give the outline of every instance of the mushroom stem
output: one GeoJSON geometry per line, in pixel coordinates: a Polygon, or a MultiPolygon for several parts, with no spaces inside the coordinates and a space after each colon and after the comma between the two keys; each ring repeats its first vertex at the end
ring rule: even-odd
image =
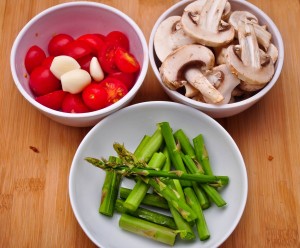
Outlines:
{"type": "Polygon", "coordinates": [[[208,99],[213,103],[217,103],[223,100],[224,98],[220,93],[208,80],[201,72],[199,69],[193,68],[189,68],[185,73],[185,77],[188,82],[194,87],[200,91],[202,95],[208,99]]]}

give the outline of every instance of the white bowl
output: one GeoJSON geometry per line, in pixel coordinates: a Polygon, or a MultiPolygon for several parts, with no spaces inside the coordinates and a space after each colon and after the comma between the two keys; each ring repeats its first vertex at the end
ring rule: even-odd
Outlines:
{"type": "MultiPolygon", "coordinates": [[[[170,247],[122,230],[117,226],[120,215],[116,213],[113,217],[109,218],[98,213],[101,195],[101,189],[105,176],[105,172],[84,161],[84,157],[108,158],[108,156],[116,154],[112,146],[114,142],[124,143],[126,148],[133,151],[145,134],[151,134],[155,131],[157,122],[168,121],[175,132],[181,127],[188,137],[192,138],[201,133],[203,134],[214,173],[220,175],[228,175],[231,182],[220,192],[229,205],[223,208],[212,206],[204,212],[211,234],[210,240],[203,242],[198,239],[194,242],[185,242],[177,239],[174,248],[219,247],[235,229],[242,215],[246,203],[248,184],[245,165],[239,149],[231,137],[222,126],[209,116],[191,107],[172,102],[157,102],[141,103],[127,107],[107,117],[97,124],[84,138],[77,150],[72,163],[69,178],[69,194],[72,207],[77,220],[88,237],[98,246],[102,248],[123,247],[137,248],[170,247]]],[[[122,186],[129,187],[133,186],[129,180],[123,180],[122,186]]]]}
{"type": "Polygon", "coordinates": [[[156,77],[160,83],[163,89],[172,100],[193,107],[202,111],[214,118],[222,118],[232,116],[238,114],[252,106],[266,95],[276,83],[283,67],[284,55],[284,47],[281,35],[278,29],[272,20],[260,9],[247,1],[239,0],[229,0],[233,10],[246,10],[256,15],[260,22],[267,25],[269,31],[272,35],[272,41],[279,51],[278,59],[275,65],[275,73],[271,81],[260,91],[251,97],[239,102],[222,105],[217,105],[200,102],[188,98],[181,94],[166,87],[162,81],[160,76],[158,67],[159,63],[156,57],[154,47],[154,36],[158,27],[162,21],[171,16],[178,15],[182,15],[184,8],[194,0],[184,0],[175,4],[164,12],[157,20],[152,30],[149,41],[149,52],[150,64],[156,77]]]}
{"type": "Polygon", "coordinates": [[[146,75],[148,67],[148,49],[146,40],[142,32],[136,23],[129,17],[120,11],[112,7],[100,3],[88,2],[70,2],[51,7],[38,14],[27,23],[17,36],[12,47],[10,60],[12,75],[17,88],[27,101],[47,116],[55,121],[66,125],[79,127],[95,125],[99,120],[108,115],[129,104],[140,88],[146,75]],[[140,63],[141,69],[140,73],[134,86],[125,97],[116,103],[106,108],[100,110],[87,113],[74,114],[61,112],[50,109],[40,104],[35,100],[29,87],[27,73],[24,64],[25,55],[28,49],[34,44],[39,46],[47,52],[47,45],[51,37],[55,34],[62,33],[66,33],[74,37],[89,33],[98,33],[105,34],[115,30],[122,31],[128,36],[130,43],[130,52],[132,52],[140,63]]]}

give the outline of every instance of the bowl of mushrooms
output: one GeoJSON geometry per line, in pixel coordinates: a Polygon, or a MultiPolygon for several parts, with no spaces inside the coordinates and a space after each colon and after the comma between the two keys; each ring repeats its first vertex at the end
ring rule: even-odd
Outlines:
{"type": "Polygon", "coordinates": [[[284,46],[280,32],[270,17],[257,7],[249,2],[240,0],[183,0],[167,9],[157,20],[151,32],[149,43],[149,55],[151,67],[164,90],[172,100],[191,106],[204,112],[214,118],[223,118],[238,114],[252,106],[267,94],[278,80],[282,69],[284,57],[284,46]]]}

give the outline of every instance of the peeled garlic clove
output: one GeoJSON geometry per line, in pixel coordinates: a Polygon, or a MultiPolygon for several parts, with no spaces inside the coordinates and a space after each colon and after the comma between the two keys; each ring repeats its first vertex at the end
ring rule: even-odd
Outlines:
{"type": "Polygon", "coordinates": [[[91,78],[90,74],[86,71],[82,69],[74,69],[76,70],[72,70],[65,73],[61,76],[61,82],[63,91],[65,91],[74,94],[80,93],[87,85],[91,83],[91,78]]]}
{"type": "Polygon", "coordinates": [[[63,55],[59,55],[61,56],[56,56],[53,60],[50,67],[50,71],[54,74],[54,76],[61,80],[61,76],[67,72],[72,71],[70,70],[80,69],[80,66],[78,62],[73,58],[69,56],[63,55]]]}
{"type": "Polygon", "coordinates": [[[91,76],[94,80],[99,82],[100,81],[104,79],[104,74],[99,62],[98,63],[98,59],[95,57],[94,56],[91,60],[90,65],[90,72],[91,76]]]}

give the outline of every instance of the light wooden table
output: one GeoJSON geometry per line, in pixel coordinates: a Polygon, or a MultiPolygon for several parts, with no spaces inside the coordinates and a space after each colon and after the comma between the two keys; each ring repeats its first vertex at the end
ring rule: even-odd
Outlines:
{"type": "MultiPolygon", "coordinates": [[[[72,128],[55,123],[30,106],[17,90],[11,76],[9,61],[10,50],[14,39],[23,26],[35,15],[46,8],[67,1],[51,0],[36,1],[22,0],[0,0],[0,53],[0,162],[0,247],[94,247],[93,243],[86,236],[75,219],[69,202],[68,189],[69,170],[73,156],[79,144],[90,128],[72,128]],[[36,147],[39,152],[34,152],[30,146],[36,147]]],[[[300,35],[299,31],[300,15],[300,2],[296,0],[250,0],[263,10],[274,20],[282,34],[285,45],[285,60],[283,70],[278,83],[264,99],[247,111],[234,117],[219,120],[226,130],[230,133],[240,149],[247,167],[249,182],[249,194],[244,214],[238,226],[222,247],[300,247],[299,239],[300,233],[300,109],[300,35]]],[[[117,0],[103,0],[102,2],[118,8],[134,19],[144,32],[147,40],[157,17],[177,0],[131,0],[127,1],[117,0]]],[[[155,100],[170,100],[163,92],[150,67],[143,86],[132,103],[155,100]]]]}

